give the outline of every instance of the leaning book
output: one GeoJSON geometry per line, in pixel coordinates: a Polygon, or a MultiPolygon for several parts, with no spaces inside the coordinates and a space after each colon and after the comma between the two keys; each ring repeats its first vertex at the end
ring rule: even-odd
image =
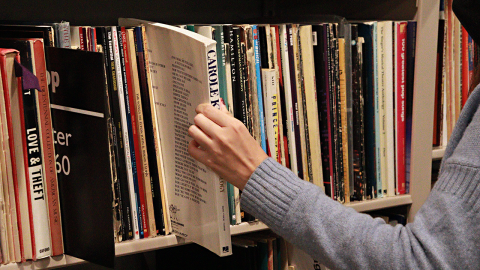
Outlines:
{"type": "Polygon", "coordinates": [[[196,114],[195,109],[199,104],[208,102],[218,108],[220,99],[217,69],[216,44],[214,40],[180,28],[166,25],[133,19],[120,19],[119,24],[128,26],[143,25],[147,42],[147,48],[149,55],[152,90],[150,94],[153,99],[154,108],[152,112],[157,122],[157,141],[162,158],[165,180],[163,184],[167,194],[167,204],[172,231],[177,235],[197,243],[205,247],[220,256],[231,255],[231,243],[226,183],[222,180],[211,170],[195,160],[188,153],[187,149],[191,138],[187,131],[196,114]]]}

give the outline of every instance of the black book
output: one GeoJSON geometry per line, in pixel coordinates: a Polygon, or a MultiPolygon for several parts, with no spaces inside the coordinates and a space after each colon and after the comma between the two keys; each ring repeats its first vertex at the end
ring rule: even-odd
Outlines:
{"type": "Polygon", "coordinates": [[[121,241],[125,240],[132,239],[133,235],[130,207],[130,200],[127,193],[125,198],[125,192],[122,191],[128,189],[127,182],[127,176],[125,162],[120,158],[124,156],[123,150],[118,142],[119,138],[115,117],[118,117],[118,103],[116,106],[113,101],[113,87],[117,88],[113,84],[113,79],[111,63],[110,59],[112,59],[107,30],[105,27],[96,27],[97,37],[97,41],[103,48],[103,52],[104,56],[107,86],[107,111],[108,115],[107,119],[109,135],[109,141],[111,152],[111,159],[113,186],[114,211],[116,211],[116,218],[120,221],[121,225],[119,232],[122,237],[121,241]]]}
{"type": "Polygon", "coordinates": [[[261,69],[266,68],[264,69],[274,68],[269,66],[269,59],[268,61],[269,55],[267,43],[266,31],[265,27],[267,26],[259,26],[257,27],[258,31],[260,44],[261,69]]]}
{"type": "Polygon", "coordinates": [[[48,48],[49,70],[57,75],[55,90],[50,92],[53,124],[56,133],[62,132],[69,141],[63,145],[57,144],[55,150],[59,160],[68,160],[68,174],[59,172],[58,177],[65,253],[82,259],[108,267],[113,267],[115,254],[113,233],[111,178],[106,110],[104,58],[102,54],[68,49],[48,48]]]}
{"type": "Polygon", "coordinates": [[[287,30],[288,42],[288,51],[290,78],[291,90],[292,102],[294,125],[294,133],[295,135],[294,142],[296,146],[296,150],[297,172],[295,172],[300,179],[304,179],[303,173],[303,169],[301,145],[302,144],[300,136],[300,124],[298,106],[297,84],[296,81],[295,57],[293,39],[293,28],[291,24],[286,25],[287,30]]]}
{"type": "Polygon", "coordinates": [[[139,73],[141,98],[142,100],[142,107],[144,119],[144,124],[148,158],[150,173],[150,178],[152,189],[152,195],[154,207],[155,222],[157,230],[156,234],[165,235],[165,222],[163,212],[162,194],[161,194],[159,173],[155,147],[155,141],[153,125],[153,121],[150,102],[149,87],[147,80],[147,69],[144,52],[142,31],[142,27],[135,27],[134,33],[135,39],[135,46],[137,58],[137,65],[139,73]]]}
{"type": "Polygon", "coordinates": [[[366,195],[367,199],[372,199],[377,197],[376,171],[375,136],[375,85],[374,68],[375,64],[374,59],[374,50],[376,46],[373,42],[376,34],[374,26],[369,24],[359,24],[358,32],[359,36],[364,38],[364,42],[362,50],[363,52],[363,71],[364,109],[365,151],[365,158],[366,170],[365,177],[367,180],[367,191],[366,195]]]}
{"type": "Polygon", "coordinates": [[[242,51],[241,34],[241,29],[238,27],[232,27],[232,30],[230,32],[231,59],[233,100],[234,100],[234,117],[238,119],[248,128],[247,105],[245,98],[245,83],[243,71],[244,67],[244,59],[242,51]]]}
{"type": "MultiPolygon", "coordinates": [[[[415,60],[416,37],[417,25],[417,21],[409,21],[407,25],[406,69],[406,145],[406,150],[405,154],[406,164],[406,193],[409,193],[410,187],[410,170],[412,135],[412,124],[413,102],[414,82],[415,60]]],[[[439,20],[439,32],[437,50],[437,83],[435,91],[440,97],[436,96],[435,104],[441,108],[442,100],[441,95],[442,75],[443,64],[444,26],[445,20],[439,20]]],[[[438,109],[433,113],[437,115],[437,117],[441,118],[443,114],[438,109]]],[[[440,132],[439,130],[437,140],[440,141],[440,132]]],[[[438,130],[441,126],[436,126],[438,130]]],[[[434,123],[434,125],[438,125],[438,123],[434,123]]]]}
{"type": "Polygon", "coordinates": [[[338,24],[330,24],[331,40],[331,56],[332,66],[331,73],[332,77],[331,81],[332,83],[331,87],[333,110],[332,115],[334,115],[333,129],[335,152],[334,165],[336,177],[334,178],[336,199],[341,202],[344,202],[344,174],[343,153],[342,130],[342,126],[340,88],[339,65],[339,56],[338,33],[338,24]]]}
{"type": "Polygon", "coordinates": [[[365,165],[365,154],[364,131],[364,100],[362,84],[363,78],[362,79],[363,66],[362,43],[359,43],[358,34],[358,25],[354,24],[351,27],[351,38],[352,42],[351,46],[352,58],[352,108],[353,112],[352,116],[353,128],[353,173],[354,191],[351,200],[365,200],[366,190],[365,165]]]}
{"type": "Polygon", "coordinates": [[[314,46],[315,69],[317,93],[317,101],[320,129],[322,164],[323,180],[325,188],[325,192],[327,196],[332,197],[332,190],[333,171],[331,139],[330,120],[329,88],[328,64],[327,55],[327,38],[326,25],[312,25],[312,31],[316,33],[317,39],[317,45],[314,46]]]}

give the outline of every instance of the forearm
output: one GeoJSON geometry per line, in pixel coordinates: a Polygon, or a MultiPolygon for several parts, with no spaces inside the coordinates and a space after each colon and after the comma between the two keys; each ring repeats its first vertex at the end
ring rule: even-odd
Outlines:
{"type": "MultiPolygon", "coordinates": [[[[442,230],[445,226],[438,222],[455,222],[451,209],[458,209],[460,200],[443,193],[434,196],[417,215],[415,223],[404,226],[393,227],[384,223],[383,219],[374,219],[367,215],[358,213],[325,196],[320,188],[299,179],[290,171],[276,163],[273,159],[268,159],[261,164],[251,177],[243,192],[241,203],[246,210],[267,224],[270,228],[288,241],[302,249],[328,267],[335,269],[419,269],[448,268],[448,262],[452,263],[452,255],[459,247],[452,241],[445,241],[448,237],[448,230],[442,230]]],[[[464,254],[458,258],[465,258],[464,254]]],[[[463,261],[458,265],[465,265],[463,261]]]]}

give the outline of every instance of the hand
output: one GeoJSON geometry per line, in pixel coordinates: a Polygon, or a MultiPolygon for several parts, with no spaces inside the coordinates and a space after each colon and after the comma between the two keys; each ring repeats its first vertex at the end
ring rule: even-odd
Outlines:
{"type": "Polygon", "coordinates": [[[260,164],[268,157],[255,139],[249,133],[243,123],[231,116],[222,103],[220,111],[209,104],[200,104],[196,109],[197,114],[194,119],[195,124],[190,127],[188,131],[190,136],[194,139],[190,143],[188,148],[190,155],[213,170],[221,177],[235,186],[242,190],[246,184],[251,175],[260,164]]]}

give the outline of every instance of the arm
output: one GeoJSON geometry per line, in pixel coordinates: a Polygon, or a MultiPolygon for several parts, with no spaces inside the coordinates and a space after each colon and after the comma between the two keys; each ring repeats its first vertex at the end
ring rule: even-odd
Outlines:
{"type": "Polygon", "coordinates": [[[191,133],[194,139],[189,148],[190,154],[216,171],[227,180],[243,190],[241,206],[267,224],[270,228],[290,242],[296,245],[330,268],[356,269],[415,269],[452,268],[465,269],[476,268],[480,263],[480,148],[476,138],[480,132],[480,112],[475,114],[480,103],[480,92],[475,91],[463,111],[446,152],[439,180],[428,199],[411,224],[393,227],[384,223],[382,219],[374,219],[367,215],[358,213],[328,198],[320,188],[299,179],[290,171],[277,163],[272,159],[266,159],[263,152],[262,158],[256,159],[248,155],[258,154],[258,145],[241,126],[236,126],[237,132],[227,132],[229,124],[236,125],[233,117],[218,112],[214,117],[200,106],[198,112],[205,115],[191,133]],[[219,128],[203,123],[204,119],[211,119],[219,128]],[[233,157],[242,155],[246,150],[249,154],[238,161],[233,157]],[[198,131],[203,131],[208,140],[199,137],[198,131]],[[256,161],[258,165],[254,171],[249,171],[256,161]],[[201,143],[195,142],[198,138],[205,141],[201,143]],[[207,153],[211,153],[215,149],[215,157],[207,153]],[[250,164],[244,160],[254,160],[250,164]],[[245,178],[250,172],[250,178],[245,178]],[[218,142],[224,140],[229,142],[218,142]]]}

